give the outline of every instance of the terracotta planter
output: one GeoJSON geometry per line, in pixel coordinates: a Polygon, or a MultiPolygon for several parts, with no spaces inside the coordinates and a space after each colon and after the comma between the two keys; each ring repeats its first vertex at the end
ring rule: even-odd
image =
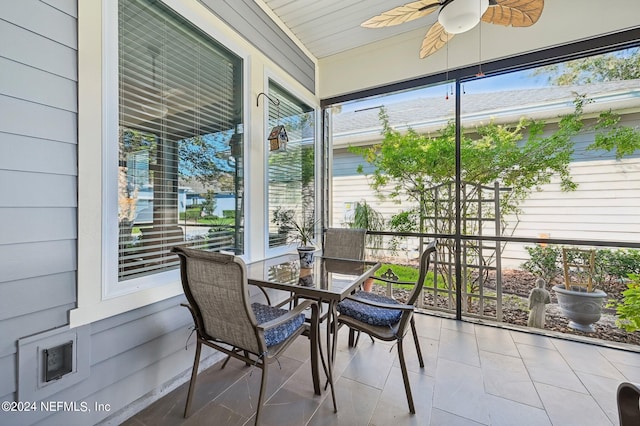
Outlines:
{"type": "Polygon", "coordinates": [[[366,292],[371,292],[372,287],[374,282],[374,279],[372,278],[368,278],[364,281],[363,286],[363,290],[366,292]]]}
{"type": "Polygon", "coordinates": [[[584,292],[568,290],[563,286],[554,286],[553,289],[556,293],[559,305],[563,314],[570,320],[569,327],[581,331],[589,333],[596,331],[592,324],[596,322],[600,319],[602,306],[607,296],[607,294],[601,290],[596,290],[592,292],[584,292]]]}

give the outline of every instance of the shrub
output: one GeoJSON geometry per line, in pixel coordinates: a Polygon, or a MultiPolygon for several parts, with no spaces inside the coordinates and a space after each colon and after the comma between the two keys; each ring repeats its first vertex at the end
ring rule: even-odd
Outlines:
{"type": "MultiPolygon", "coordinates": [[[[596,251],[595,256],[594,272],[592,278],[596,286],[602,286],[605,282],[605,278],[622,280],[631,274],[640,275],[640,251],[631,249],[621,249],[617,250],[601,249],[596,251]]],[[[562,251],[561,247],[555,246],[548,246],[544,247],[538,245],[525,248],[531,258],[522,264],[523,269],[543,278],[548,283],[557,276],[562,274],[562,251]]],[[[575,261],[575,254],[574,257],[570,257],[569,261],[575,261]]]]}
{"type": "Polygon", "coordinates": [[[556,246],[545,246],[537,245],[530,247],[525,247],[530,257],[530,259],[523,263],[522,267],[526,270],[543,279],[549,284],[554,278],[562,273],[561,265],[561,249],[556,246]]]}
{"type": "Polygon", "coordinates": [[[602,253],[602,261],[604,264],[604,268],[607,275],[620,279],[626,278],[631,274],[640,274],[640,251],[631,249],[621,249],[616,251],[606,250],[600,250],[598,254],[602,253]]]}
{"type": "Polygon", "coordinates": [[[618,319],[616,319],[616,324],[619,328],[623,328],[628,332],[632,332],[640,329],[640,275],[636,274],[629,275],[631,282],[627,284],[628,289],[623,292],[623,302],[615,307],[618,315],[618,319]]]}

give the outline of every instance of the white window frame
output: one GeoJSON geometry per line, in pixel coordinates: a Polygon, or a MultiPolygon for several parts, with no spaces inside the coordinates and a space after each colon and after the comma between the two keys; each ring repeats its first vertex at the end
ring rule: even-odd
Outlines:
{"type": "MultiPolygon", "coordinates": [[[[270,80],[279,85],[300,100],[313,108],[314,120],[314,172],[315,190],[314,211],[317,220],[321,205],[321,181],[320,177],[321,165],[319,160],[322,154],[321,144],[320,142],[322,125],[320,111],[316,99],[305,94],[295,88],[272,70],[267,68],[264,73],[263,85],[265,94],[269,92],[269,82],[270,80]]],[[[272,257],[291,252],[295,248],[294,244],[285,245],[272,248],[269,247],[269,213],[268,208],[264,208],[264,239],[263,243],[265,248],[266,257],[272,257]]],[[[267,207],[269,199],[269,168],[268,164],[270,151],[266,148],[263,159],[264,169],[264,203],[267,207]]],[[[269,124],[269,108],[265,107],[263,110],[264,135],[268,135],[270,131],[269,124]]],[[[321,230],[319,227],[316,231],[317,238],[321,230]]],[[[270,100],[265,99],[265,106],[270,100]]],[[[272,107],[270,103],[268,107],[272,107]]]]}
{"type": "MultiPolygon", "coordinates": [[[[182,294],[179,271],[174,270],[132,280],[125,289],[116,289],[118,256],[117,191],[117,167],[111,165],[117,164],[118,104],[118,2],[113,0],[79,1],[78,10],[78,79],[78,247],[77,308],[70,311],[70,327],[86,324],[182,294]]],[[[251,67],[246,43],[220,20],[201,4],[192,0],[163,0],[164,3],[237,55],[243,59],[243,103],[245,124],[250,122],[251,91],[250,86],[251,67]]],[[[249,158],[250,150],[245,148],[244,175],[244,194],[245,212],[250,194],[249,158]]],[[[250,126],[244,126],[244,142],[246,147],[251,143],[250,126]]],[[[245,248],[251,231],[245,217],[245,248]]]]}

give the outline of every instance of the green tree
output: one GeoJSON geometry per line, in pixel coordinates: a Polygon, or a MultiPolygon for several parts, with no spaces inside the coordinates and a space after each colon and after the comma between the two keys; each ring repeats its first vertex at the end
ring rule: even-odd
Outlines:
{"type": "Polygon", "coordinates": [[[215,192],[212,190],[208,190],[204,195],[204,200],[202,203],[202,210],[206,216],[213,216],[214,211],[217,205],[217,201],[215,197],[215,192]]]}
{"type": "Polygon", "coordinates": [[[631,48],[623,51],[604,54],[574,60],[559,64],[550,65],[538,68],[532,73],[535,75],[543,75],[547,76],[549,83],[556,85],[575,85],[590,84],[600,82],[640,79],[640,48],[631,48]]]}
{"type": "MultiPolygon", "coordinates": [[[[573,114],[561,118],[558,130],[549,136],[543,137],[544,122],[523,120],[512,126],[490,123],[476,128],[478,138],[474,139],[463,129],[461,138],[462,180],[484,185],[499,181],[503,186],[511,188],[510,192],[501,199],[503,214],[515,212],[520,201],[540,186],[550,182],[553,176],[559,175],[563,190],[573,190],[576,186],[570,175],[568,166],[573,150],[572,137],[583,128],[581,117],[583,101],[578,100],[573,114]]],[[[380,143],[367,147],[351,147],[350,151],[360,154],[374,169],[371,179],[371,187],[381,195],[388,190],[387,197],[400,202],[410,199],[418,206],[418,218],[433,210],[433,187],[451,183],[455,176],[455,123],[448,123],[439,134],[432,137],[418,133],[411,128],[404,134],[392,128],[385,110],[381,108],[380,115],[383,138],[380,143]]],[[[405,232],[412,230],[403,220],[402,225],[405,232]]],[[[364,169],[360,165],[357,170],[362,173],[364,169]]],[[[448,208],[449,215],[454,210],[448,208]]]]}
{"type": "MultiPolygon", "coordinates": [[[[500,232],[504,232],[508,225],[504,219],[504,215],[518,213],[521,202],[543,185],[551,182],[552,177],[559,177],[561,189],[565,191],[576,190],[576,184],[571,178],[569,166],[574,150],[573,137],[581,132],[595,130],[597,134],[594,143],[587,149],[604,149],[627,153],[640,149],[640,133],[637,129],[617,130],[631,136],[622,139],[616,138],[612,129],[620,128],[609,112],[602,113],[594,125],[586,127],[583,112],[584,106],[589,100],[583,95],[577,95],[574,112],[560,118],[556,130],[550,134],[544,134],[546,122],[523,119],[513,126],[490,123],[474,128],[476,137],[471,133],[461,128],[461,151],[463,190],[463,234],[474,235],[483,224],[474,218],[493,218],[500,223],[500,232]],[[501,217],[495,219],[495,206],[467,200],[484,200],[483,187],[496,183],[509,191],[502,191],[499,198],[501,217]],[[598,134],[608,135],[606,144],[598,143],[598,134]]],[[[369,183],[381,197],[387,197],[399,204],[409,200],[414,207],[403,211],[391,219],[390,225],[394,230],[404,232],[431,232],[441,234],[452,234],[455,228],[455,199],[453,185],[455,177],[455,123],[449,123],[435,136],[420,134],[412,129],[402,133],[392,128],[385,110],[381,109],[379,117],[382,124],[382,141],[370,147],[350,147],[351,152],[359,154],[374,168],[369,183]]],[[[492,259],[484,254],[481,247],[468,240],[465,245],[467,263],[479,265],[492,263],[492,259]]],[[[454,248],[451,242],[439,245],[448,255],[448,260],[453,258],[454,248]]],[[[472,293],[479,276],[472,277],[471,271],[467,270],[467,281],[472,293]]],[[[363,166],[358,166],[358,171],[363,174],[363,166]]]]}

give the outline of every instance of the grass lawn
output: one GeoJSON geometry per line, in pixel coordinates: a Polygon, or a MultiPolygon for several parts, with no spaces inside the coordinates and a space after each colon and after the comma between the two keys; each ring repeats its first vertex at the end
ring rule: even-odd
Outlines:
{"type": "Polygon", "coordinates": [[[234,218],[228,218],[210,217],[206,217],[204,218],[200,218],[196,220],[197,225],[198,224],[217,225],[217,226],[222,225],[232,225],[236,222],[234,218]]]}
{"type": "MultiPolygon", "coordinates": [[[[399,278],[399,281],[417,282],[419,274],[418,269],[413,267],[401,265],[383,263],[381,267],[376,271],[375,276],[380,276],[390,268],[399,278]]],[[[433,273],[428,271],[425,281],[425,286],[433,286],[433,273]]],[[[414,285],[398,284],[394,284],[393,287],[396,288],[411,289],[414,285]]],[[[444,288],[444,284],[439,282],[439,287],[444,288]]],[[[377,281],[376,284],[380,285],[382,283],[377,281]]]]}

